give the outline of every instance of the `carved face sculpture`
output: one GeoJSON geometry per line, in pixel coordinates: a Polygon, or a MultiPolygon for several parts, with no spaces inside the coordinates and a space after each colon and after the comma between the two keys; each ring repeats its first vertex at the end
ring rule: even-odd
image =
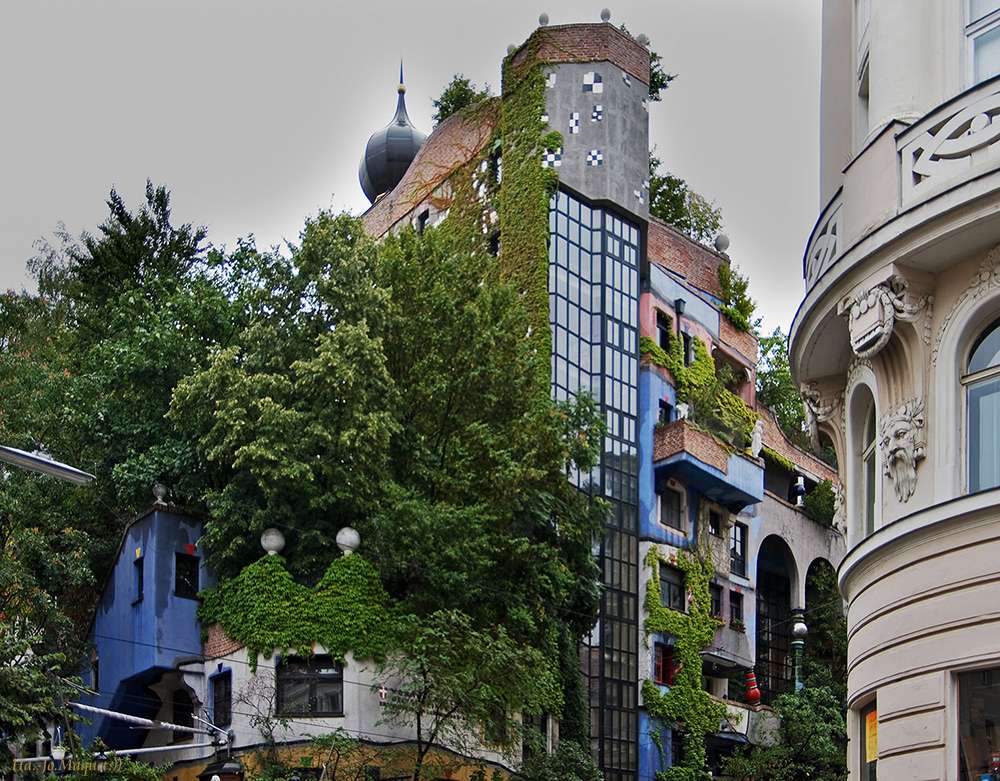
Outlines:
{"type": "Polygon", "coordinates": [[[887,417],[880,426],[881,439],[880,444],[884,461],[884,473],[891,478],[899,502],[905,502],[914,494],[916,483],[916,463],[925,453],[919,437],[924,422],[919,410],[910,405],[904,405],[895,413],[887,417]]]}

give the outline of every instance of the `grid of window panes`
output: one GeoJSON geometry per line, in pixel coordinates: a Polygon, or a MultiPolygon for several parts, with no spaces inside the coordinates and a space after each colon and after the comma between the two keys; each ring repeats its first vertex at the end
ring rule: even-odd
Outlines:
{"type": "Polygon", "coordinates": [[[775,696],[790,690],[792,675],[789,651],[790,629],[790,579],[784,575],[760,569],[757,575],[757,590],[756,679],[762,694],[762,702],[769,705],[775,696]]]}
{"type": "Polygon", "coordinates": [[[969,0],[968,9],[968,23],[966,29],[966,34],[971,44],[972,77],[973,83],[979,83],[1000,74],[1000,0],[969,0]]]}
{"type": "Polygon", "coordinates": [[[604,588],[598,627],[592,635],[589,657],[601,660],[590,668],[592,727],[606,781],[633,778],[637,772],[638,740],[637,682],[638,678],[638,472],[637,449],[638,407],[638,317],[640,228],[608,210],[591,207],[575,197],[561,191],[553,197],[550,207],[549,301],[552,336],[552,392],[555,399],[566,400],[582,392],[591,392],[606,420],[607,432],[601,463],[592,473],[571,475],[576,486],[602,493],[612,509],[600,551],[604,588]]]}

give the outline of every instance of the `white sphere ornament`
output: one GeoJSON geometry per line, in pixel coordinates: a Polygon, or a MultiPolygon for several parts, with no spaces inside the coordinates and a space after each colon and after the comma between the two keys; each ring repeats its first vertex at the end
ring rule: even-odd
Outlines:
{"type": "Polygon", "coordinates": [[[730,245],[730,238],[725,234],[720,233],[715,240],[715,247],[718,252],[725,253],[730,245]]]}
{"type": "Polygon", "coordinates": [[[276,528],[272,527],[265,530],[261,535],[260,541],[263,548],[269,555],[275,555],[281,552],[285,546],[285,539],[282,533],[276,528]]]}
{"type": "Polygon", "coordinates": [[[345,556],[355,552],[360,548],[360,534],[353,528],[348,526],[343,528],[337,533],[336,542],[338,546],[345,556]]]}
{"type": "Polygon", "coordinates": [[[608,8],[604,8],[601,12],[601,20],[606,23],[610,21],[611,16],[611,12],[608,8]]]}
{"type": "Polygon", "coordinates": [[[539,25],[543,27],[549,25],[549,17],[547,13],[544,12],[539,15],[539,25]]]}

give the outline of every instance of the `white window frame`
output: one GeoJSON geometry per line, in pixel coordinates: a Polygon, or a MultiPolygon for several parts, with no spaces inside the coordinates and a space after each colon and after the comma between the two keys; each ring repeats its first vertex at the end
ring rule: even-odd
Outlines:
{"type": "Polygon", "coordinates": [[[656,492],[656,518],[660,527],[685,535],[689,532],[689,524],[686,492],[672,478],[663,489],[656,492]],[[678,496],[680,523],[678,527],[667,523],[664,518],[662,503],[662,497],[667,491],[678,496]]]}
{"type": "Polygon", "coordinates": [[[1000,27],[1000,3],[997,3],[997,8],[976,19],[972,19],[972,4],[974,0],[964,0],[966,47],[966,77],[968,86],[972,86],[988,79],[976,79],[975,44],[977,39],[987,33],[995,31],[1000,27]]]}

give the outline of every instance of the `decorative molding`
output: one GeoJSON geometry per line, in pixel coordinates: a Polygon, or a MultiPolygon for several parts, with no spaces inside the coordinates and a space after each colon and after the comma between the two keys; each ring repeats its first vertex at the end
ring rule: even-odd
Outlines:
{"type": "Polygon", "coordinates": [[[811,446],[817,454],[820,450],[818,424],[832,420],[841,413],[844,396],[844,391],[838,391],[827,404],[823,401],[821,392],[814,381],[808,384],[803,383],[800,389],[800,394],[804,402],[807,421],[807,428],[811,446]]]}
{"type": "Polygon", "coordinates": [[[1000,91],[984,95],[970,95],[971,102],[949,115],[931,118],[933,124],[914,138],[908,138],[908,134],[902,134],[899,149],[901,164],[901,198],[904,203],[919,197],[927,190],[957,178],[980,162],[996,160],[1000,153],[1000,91]]]}
{"type": "Polygon", "coordinates": [[[924,432],[923,399],[911,399],[891,414],[882,418],[879,423],[879,443],[882,453],[884,474],[891,479],[898,500],[905,503],[914,494],[917,478],[917,462],[925,458],[926,448],[924,432]]]}
{"type": "Polygon", "coordinates": [[[1000,245],[990,251],[981,263],[976,273],[971,277],[968,288],[959,297],[952,306],[939,329],[931,355],[931,364],[936,365],[943,335],[948,331],[951,322],[957,313],[967,302],[979,300],[995,290],[1000,289],[1000,245]]]}
{"type": "Polygon", "coordinates": [[[925,320],[922,338],[926,344],[930,344],[933,295],[923,293],[913,305],[906,302],[909,283],[906,279],[894,275],[888,280],[860,293],[851,302],[843,301],[840,307],[840,314],[848,318],[852,351],[859,357],[868,358],[878,353],[889,341],[896,321],[915,322],[923,312],[925,320]]]}
{"type": "Polygon", "coordinates": [[[804,274],[807,292],[812,288],[819,278],[838,258],[841,250],[842,214],[842,204],[839,193],[837,197],[830,205],[829,215],[821,219],[813,233],[804,258],[804,274]]]}

